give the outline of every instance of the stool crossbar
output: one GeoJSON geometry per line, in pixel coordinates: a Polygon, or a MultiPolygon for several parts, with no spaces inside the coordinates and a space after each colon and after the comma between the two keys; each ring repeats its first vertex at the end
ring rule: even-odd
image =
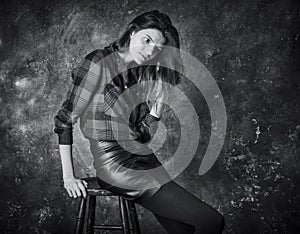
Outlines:
{"type": "Polygon", "coordinates": [[[86,210],[86,205],[88,201],[88,211],[86,228],[86,233],[93,234],[95,230],[122,230],[124,234],[140,234],[140,229],[137,215],[136,211],[135,204],[125,199],[121,196],[115,194],[107,190],[101,188],[97,181],[97,177],[92,177],[83,179],[88,183],[87,194],[87,199],[81,198],[78,211],[76,223],[75,234],[82,234],[84,225],[86,210]],[[121,225],[113,225],[95,224],[95,220],[96,198],[98,196],[117,196],[118,198],[120,213],[121,221],[121,225]]]}

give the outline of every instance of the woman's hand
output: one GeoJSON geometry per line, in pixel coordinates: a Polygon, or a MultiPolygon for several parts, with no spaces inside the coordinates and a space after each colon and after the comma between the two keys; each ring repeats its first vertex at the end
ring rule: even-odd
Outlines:
{"type": "Polygon", "coordinates": [[[163,106],[163,101],[165,98],[165,93],[163,91],[163,82],[159,80],[160,81],[156,81],[155,90],[154,88],[156,100],[154,103],[150,112],[150,114],[160,119],[163,106]]]}
{"type": "Polygon", "coordinates": [[[151,109],[150,114],[155,117],[158,118],[162,117],[161,116],[161,114],[163,103],[159,101],[155,101],[151,109]]]}
{"type": "Polygon", "coordinates": [[[86,181],[74,178],[75,177],[71,177],[69,178],[65,178],[64,181],[64,187],[68,193],[69,196],[75,198],[80,197],[82,194],[86,199],[87,194],[86,190],[87,186],[88,185],[86,181]]]}

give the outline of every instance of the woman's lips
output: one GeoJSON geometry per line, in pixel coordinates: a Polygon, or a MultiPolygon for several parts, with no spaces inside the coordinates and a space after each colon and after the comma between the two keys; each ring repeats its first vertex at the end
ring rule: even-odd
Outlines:
{"type": "Polygon", "coordinates": [[[145,62],[146,58],[147,59],[143,54],[139,53],[145,62]]]}

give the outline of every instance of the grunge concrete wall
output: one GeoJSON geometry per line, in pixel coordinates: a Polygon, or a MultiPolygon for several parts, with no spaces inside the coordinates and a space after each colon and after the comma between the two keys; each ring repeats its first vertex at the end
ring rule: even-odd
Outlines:
{"type": "MultiPolygon", "coordinates": [[[[147,10],[158,9],[168,14],[181,33],[182,49],[192,54],[204,64],[214,77],[222,93],[226,107],[228,122],[227,133],[223,149],[214,167],[205,176],[199,176],[198,171],[210,134],[210,119],[205,101],[199,92],[185,83],[181,85],[198,111],[202,137],[197,154],[191,164],[175,181],[220,211],[226,219],[225,233],[296,233],[300,230],[299,177],[299,135],[300,129],[299,84],[299,0],[267,0],[245,1],[221,0],[185,0],[147,1],[133,0],[39,1],[2,0],[0,4],[0,122],[0,226],[1,233],[72,233],[78,204],[78,200],[68,198],[62,184],[62,176],[56,136],[53,132],[53,117],[63,100],[71,80],[70,71],[89,52],[107,45],[119,36],[128,22],[137,15],[147,10]]],[[[76,140],[74,151],[76,173],[79,177],[93,175],[92,160],[87,148],[87,143],[76,128],[76,140]]],[[[143,233],[165,233],[150,213],[138,206],[138,212],[143,233]]],[[[173,137],[161,152],[160,157],[168,156],[179,138],[175,124],[171,121],[168,126],[173,137]]],[[[112,208],[107,205],[108,200],[104,200],[103,210],[106,222],[117,222],[116,200],[111,200],[112,208]]]]}

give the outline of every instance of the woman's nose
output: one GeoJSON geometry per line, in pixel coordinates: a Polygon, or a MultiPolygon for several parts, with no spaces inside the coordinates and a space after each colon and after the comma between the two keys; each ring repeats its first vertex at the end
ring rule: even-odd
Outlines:
{"type": "Polygon", "coordinates": [[[148,45],[145,49],[145,56],[149,57],[148,58],[153,54],[155,49],[155,45],[148,45]]]}

